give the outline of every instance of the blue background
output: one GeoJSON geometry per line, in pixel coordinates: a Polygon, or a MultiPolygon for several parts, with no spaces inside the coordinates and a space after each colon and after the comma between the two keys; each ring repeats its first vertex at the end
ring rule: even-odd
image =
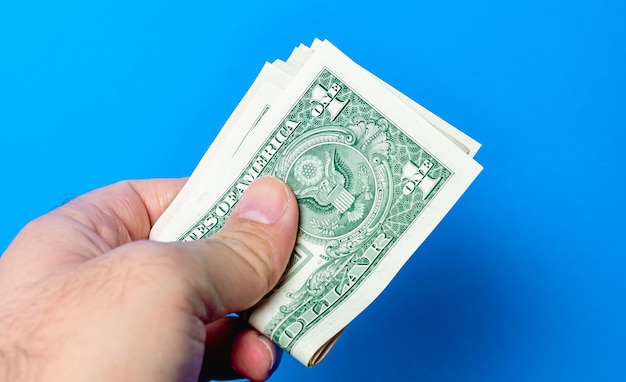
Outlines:
{"type": "Polygon", "coordinates": [[[626,3],[618,0],[571,1],[511,0],[368,2],[294,2],[124,1],[93,2],[52,0],[46,1],[4,1],[0,7],[0,160],[2,167],[0,249],[4,249],[23,224],[78,194],[126,178],[188,176],[265,61],[287,57],[294,45],[326,37],[360,64],[484,144],[477,157],[486,169],[377,301],[352,323],[324,362],[309,371],[287,355],[272,381],[369,380],[496,381],[561,380],[626,380],[626,264],[624,183],[625,93],[626,3]]]}

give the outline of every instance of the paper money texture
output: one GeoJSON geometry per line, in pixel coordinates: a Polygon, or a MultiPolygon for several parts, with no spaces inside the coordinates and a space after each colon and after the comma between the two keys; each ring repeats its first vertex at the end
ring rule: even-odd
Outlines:
{"type": "Polygon", "coordinates": [[[278,284],[250,313],[249,322],[306,366],[313,366],[323,359],[343,329],[375,299],[461,196],[482,168],[473,158],[480,144],[359,66],[327,41],[315,40],[310,48],[302,45],[295,49],[287,61],[276,61],[265,66],[195,170],[179,195],[153,228],[150,238],[163,241],[204,239],[222,228],[230,212],[250,183],[259,176],[272,175],[285,181],[294,190],[300,210],[298,238],[287,270],[278,284]]]}

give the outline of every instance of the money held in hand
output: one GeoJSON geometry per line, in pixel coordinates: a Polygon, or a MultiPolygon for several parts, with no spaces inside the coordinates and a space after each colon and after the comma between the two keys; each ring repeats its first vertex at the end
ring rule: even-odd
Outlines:
{"type": "Polygon", "coordinates": [[[272,175],[285,181],[294,191],[300,210],[298,238],[287,270],[275,288],[249,312],[249,323],[308,367],[315,365],[324,358],[344,328],[377,297],[460,197],[482,169],[473,158],[480,144],[353,62],[329,42],[317,40],[309,47],[300,44],[288,59],[266,64],[199,163],[183,189],[152,229],[151,239],[163,241],[185,241],[205,238],[219,231],[248,185],[259,176],[272,175]]]}

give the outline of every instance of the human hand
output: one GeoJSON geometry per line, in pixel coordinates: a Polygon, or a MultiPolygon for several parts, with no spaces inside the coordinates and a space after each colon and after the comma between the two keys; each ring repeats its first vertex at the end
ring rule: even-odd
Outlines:
{"type": "Polygon", "coordinates": [[[150,229],[184,184],[184,179],[126,181],[88,193],[29,223],[17,236],[0,259],[0,380],[15,381],[195,381],[210,378],[246,378],[263,381],[277,364],[281,354],[270,341],[236,317],[226,317],[228,313],[242,311],[254,305],[273,287],[283,272],[295,242],[298,214],[295,198],[287,186],[275,178],[263,177],[252,183],[219,233],[208,239],[191,242],[161,243],[147,240],[150,229]]]}

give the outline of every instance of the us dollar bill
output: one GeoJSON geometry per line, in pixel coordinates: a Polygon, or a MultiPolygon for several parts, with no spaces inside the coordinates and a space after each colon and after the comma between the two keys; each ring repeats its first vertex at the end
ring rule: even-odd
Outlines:
{"type": "Polygon", "coordinates": [[[260,176],[271,175],[284,180],[293,190],[299,204],[300,218],[297,241],[287,269],[276,287],[249,312],[249,322],[306,366],[316,365],[324,358],[344,328],[377,297],[460,197],[483,168],[472,158],[480,144],[353,62],[328,41],[315,40],[311,47],[299,45],[286,60],[266,65],[203,157],[180,194],[153,227],[151,239],[165,241],[187,241],[205,238],[219,231],[250,183],[260,176]]]}

